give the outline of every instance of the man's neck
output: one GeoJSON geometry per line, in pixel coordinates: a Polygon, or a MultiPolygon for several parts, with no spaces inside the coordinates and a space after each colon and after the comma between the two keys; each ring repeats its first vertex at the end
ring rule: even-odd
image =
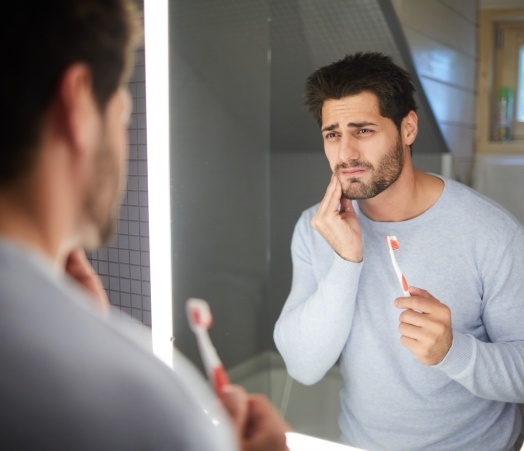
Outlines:
{"type": "Polygon", "coordinates": [[[56,264],[60,266],[64,257],[64,248],[67,244],[65,239],[73,228],[70,216],[65,208],[66,198],[56,198],[57,189],[52,181],[48,183],[42,183],[38,174],[31,175],[11,185],[0,188],[0,236],[44,255],[56,264]]]}
{"type": "Polygon", "coordinates": [[[429,209],[438,199],[443,191],[444,185],[443,181],[439,178],[429,174],[414,169],[402,173],[398,180],[382,193],[373,198],[358,201],[360,210],[371,220],[379,222],[398,222],[408,220],[417,217],[429,209]]]}

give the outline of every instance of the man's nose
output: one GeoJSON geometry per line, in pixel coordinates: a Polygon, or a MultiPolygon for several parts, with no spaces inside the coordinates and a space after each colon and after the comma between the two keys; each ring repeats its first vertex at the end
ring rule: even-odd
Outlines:
{"type": "Polygon", "coordinates": [[[346,162],[352,160],[358,160],[360,157],[360,152],[357,140],[353,136],[347,135],[342,137],[340,141],[338,155],[338,159],[342,162],[346,162]]]}

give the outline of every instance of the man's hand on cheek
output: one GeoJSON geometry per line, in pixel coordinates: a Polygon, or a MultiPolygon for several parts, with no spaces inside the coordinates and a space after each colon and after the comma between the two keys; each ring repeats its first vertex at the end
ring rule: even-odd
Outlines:
{"type": "Polygon", "coordinates": [[[346,260],[354,262],[359,262],[363,259],[361,228],[353,206],[351,200],[342,197],[342,189],[339,180],[333,175],[317,212],[311,221],[312,227],[320,233],[338,255],[346,260]]]}

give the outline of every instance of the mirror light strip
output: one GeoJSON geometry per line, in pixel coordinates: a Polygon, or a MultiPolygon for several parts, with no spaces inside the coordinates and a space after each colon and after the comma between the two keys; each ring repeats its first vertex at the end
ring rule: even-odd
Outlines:
{"type": "Polygon", "coordinates": [[[147,132],[148,197],[151,285],[152,339],[154,354],[172,368],[173,326],[172,303],[172,273],[171,228],[170,175],[169,153],[170,149],[169,122],[169,91],[168,0],[144,0],[144,7],[146,94],[147,132]]]}

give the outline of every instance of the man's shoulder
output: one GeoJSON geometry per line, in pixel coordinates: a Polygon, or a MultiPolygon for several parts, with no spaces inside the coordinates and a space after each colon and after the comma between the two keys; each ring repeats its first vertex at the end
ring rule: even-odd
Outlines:
{"type": "Polygon", "coordinates": [[[144,448],[153,449],[165,448],[222,449],[219,445],[213,446],[210,438],[223,440],[218,431],[205,434],[207,421],[190,390],[191,386],[156,358],[96,311],[75,298],[78,290],[59,277],[55,278],[37,263],[33,267],[23,255],[16,256],[0,249],[0,303],[2,310],[0,317],[0,356],[3,370],[2,375],[0,424],[11,424],[3,437],[9,443],[23,443],[29,448],[59,449],[81,447],[88,443],[95,449],[131,449],[141,442],[144,448]],[[31,425],[31,435],[24,432],[27,425],[31,425]]]}
{"type": "Polygon", "coordinates": [[[302,211],[301,215],[299,220],[309,220],[315,215],[318,210],[320,203],[316,203],[302,211]]]}
{"type": "Polygon", "coordinates": [[[508,227],[512,229],[517,228],[522,226],[514,216],[504,207],[499,203],[474,189],[460,182],[454,180],[446,179],[446,190],[445,207],[450,211],[456,211],[464,218],[468,218],[472,221],[476,219],[486,224],[496,223],[498,227],[508,227]]]}

